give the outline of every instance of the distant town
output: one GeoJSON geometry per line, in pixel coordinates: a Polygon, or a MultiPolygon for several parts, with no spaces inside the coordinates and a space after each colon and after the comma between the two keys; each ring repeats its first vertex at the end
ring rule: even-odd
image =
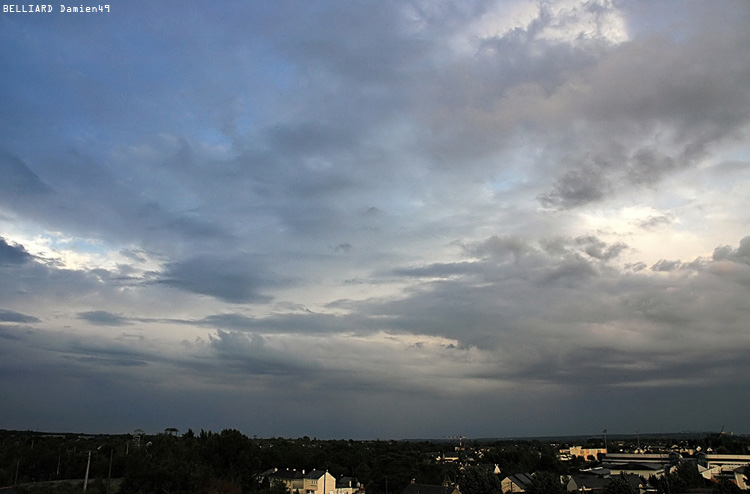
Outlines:
{"type": "Polygon", "coordinates": [[[217,432],[168,429],[153,435],[138,429],[129,434],[101,435],[0,430],[0,494],[29,493],[145,493],[166,494],[189,493],[224,494],[432,494],[571,493],[634,494],[657,493],[737,493],[750,490],[750,437],[723,432],[711,433],[645,435],[598,434],[590,437],[506,439],[478,439],[456,436],[427,440],[320,440],[316,438],[251,438],[233,428],[217,432]]]}

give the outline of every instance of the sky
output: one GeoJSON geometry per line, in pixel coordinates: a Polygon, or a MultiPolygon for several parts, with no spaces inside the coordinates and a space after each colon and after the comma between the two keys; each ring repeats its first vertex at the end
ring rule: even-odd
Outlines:
{"type": "Polygon", "coordinates": [[[745,1],[549,0],[452,1],[426,0],[285,1],[110,0],[109,13],[19,12],[5,7],[0,18],[0,422],[5,429],[107,433],[234,429],[259,437],[376,438],[508,437],[580,434],[699,431],[750,433],[750,89],[750,3],[745,1]]]}

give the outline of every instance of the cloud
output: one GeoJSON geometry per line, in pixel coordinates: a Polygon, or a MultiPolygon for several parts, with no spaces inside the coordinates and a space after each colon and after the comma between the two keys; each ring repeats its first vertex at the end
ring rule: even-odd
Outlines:
{"type": "Polygon", "coordinates": [[[619,242],[609,246],[604,242],[593,236],[586,236],[575,239],[577,244],[583,246],[586,254],[598,260],[607,261],[615,259],[627,248],[626,244],[619,242]]]}
{"type": "Polygon", "coordinates": [[[668,261],[670,260],[660,260],[652,266],[652,270],[657,271],[667,272],[676,270],[681,268],[682,262],[678,260],[668,261]]]}
{"type": "Polygon", "coordinates": [[[78,314],[79,318],[96,325],[105,326],[119,326],[131,324],[128,319],[120,315],[100,310],[98,311],[91,311],[83,312],[78,314]]]}
{"type": "Polygon", "coordinates": [[[750,236],[743,238],[740,242],[738,249],[733,249],[729,246],[717,247],[714,251],[713,256],[713,260],[717,261],[726,260],[742,263],[750,265],[750,236]]]}
{"type": "Polygon", "coordinates": [[[269,374],[271,375],[289,377],[299,380],[311,375],[312,368],[318,367],[317,363],[301,354],[297,355],[277,350],[266,344],[266,340],[262,335],[236,332],[217,331],[214,335],[210,335],[209,344],[217,352],[221,362],[246,375],[255,377],[269,374]]]}
{"type": "Polygon", "coordinates": [[[6,266],[21,265],[31,261],[34,258],[25,250],[23,246],[15,244],[10,244],[2,237],[0,237],[0,266],[6,266]]]}
{"type": "Polygon", "coordinates": [[[653,215],[638,223],[640,227],[648,230],[670,225],[670,224],[674,223],[675,219],[672,215],[663,215],[653,216],[653,215]]]}
{"type": "Polygon", "coordinates": [[[240,256],[229,259],[207,256],[200,256],[167,264],[157,282],[169,286],[193,293],[210,296],[231,303],[243,303],[247,302],[256,303],[268,301],[270,296],[262,294],[261,290],[273,284],[257,261],[247,256],[240,256]]]}
{"type": "Polygon", "coordinates": [[[0,191],[6,200],[14,197],[41,194],[49,194],[53,190],[39,178],[22,160],[11,154],[0,152],[0,191]]]}
{"type": "Polygon", "coordinates": [[[540,201],[544,206],[549,207],[571,208],[584,204],[601,200],[609,193],[610,186],[604,177],[603,173],[596,167],[590,167],[587,169],[581,170],[569,171],[554,184],[553,190],[540,196],[540,201]]]}
{"type": "Polygon", "coordinates": [[[10,310],[0,309],[0,322],[30,323],[37,323],[42,321],[39,318],[31,316],[14,311],[10,310]]]}

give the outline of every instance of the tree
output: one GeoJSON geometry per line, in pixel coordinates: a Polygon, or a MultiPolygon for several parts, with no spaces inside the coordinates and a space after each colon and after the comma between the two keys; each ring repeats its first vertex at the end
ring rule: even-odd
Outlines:
{"type": "Polygon", "coordinates": [[[284,482],[278,479],[274,479],[271,483],[269,492],[272,494],[289,494],[290,490],[284,482]]]}
{"type": "Polygon", "coordinates": [[[693,488],[702,487],[704,484],[704,479],[700,474],[696,463],[682,462],[677,468],[675,474],[680,480],[680,483],[684,484],[688,489],[693,488]]]}
{"type": "Polygon", "coordinates": [[[501,483],[497,476],[487,470],[477,467],[467,467],[463,472],[459,482],[461,494],[496,494],[501,491],[501,483]]]}
{"type": "Polygon", "coordinates": [[[526,494],[565,494],[566,492],[565,488],[557,475],[551,472],[536,472],[533,477],[532,481],[526,490],[526,494]]]}
{"type": "Polygon", "coordinates": [[[742,490],[735,484],[729,480],[725,479],[721,479],[718,483],[715,484],[712,490],[712,494],[741,494],[742,490]]]}
{"type": "Polygon", "coordinates": [[[618,477],[614,477],[602,490],[603,494],[638,494],[638,490],[632,486],[631,486],[626,477],[621,475],[618,477]]]}

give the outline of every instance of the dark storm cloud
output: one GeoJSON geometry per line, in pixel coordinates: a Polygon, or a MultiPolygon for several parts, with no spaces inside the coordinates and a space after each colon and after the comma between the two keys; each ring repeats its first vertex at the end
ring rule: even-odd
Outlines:
{"type": "Polygon", "coordinates": [[[42,321],[39,318],[31,316],[14,311],[10,310],[0,309],[0,322],[30,323],[37,323],[42,321]]]}
{"type": "Polygon", "coordinates": [[[618,257],[627,247],[627,245],[621,242],[610,245],[593,236],[577,237],[575,240],[577,244],[583,247],[586,254],[593,258],[604,261],[609,261],[618,257]]]}
{"type": "Polygon", "coordinates": [[[289,355],[277,351],[267,346],[264,339],[261,335],[235,332],[218,331],[215,335],[211,336],[209,340],[211,347],[217,352],[221,363],[236,371],[240,371],[252,376],[263,375],[291,376],[297,379],[303,378],[310,370],[310,366],[318,367],[318,365],[304,359],[301,355],[296,359],[289,359],[289,355]]]}
{"type": "Polygon", "coordinates": [[[0,238],[0,297],[6,304],[17,304],[21,312],[33,310],[36,316],[42,315],[35,309],[45,305],[45,312],[54,311],[53,306],[64,307],[67,312],[72,306],[79,309],[90,308],[79,302],[86,299],[99,300],[109,297],[118,292],[125,286],[131,287],[142,286],[152,278],[139,272],[135,276],[123,277],[119,271],[111,271],[103,269],[67,269],[62,266],[59,260],[30,255],[22,247],[10,246],[0,238]]]}
{"type": "Polygon", "coordinates": [[[84,356],[65,356],[64,358],[72,360],[82,364],[93,366],[99,368],[112,366],[119,367],[140,367],[147,366],[148,362],[141,360],[136,360],[128,358],[111,358],[97,357],[89,355],[84,356]]]}
{"type": "MultiPolygon", "coordinates": [[[[580,44],[552,42],[541,35],[550,26],[564,29],[568,19],[550,16],[542,4],[537,17],[526,26],[515,28],[501,35],[493,35],[478,39],[478,47],[471,57],[458,59],[455,64],[437,67],[428,75],[437,78],[437,82],[415,97],[424,107],[424,113],[419,114],[429,132],[423,133],[423,145],[432,160],[447,167],[466,167],[475,158],[491,155],[510,146],[518,132],[536,137],[535,130],[545,126],[544,110],[532,107],[554,95],[569,83],[570,76],[596,63],[606,51],[606,44],[596,40],[582,40],[580,44]],[[533,94],[532,101],[524,101],[533,94]]],[[[439,41],[433,40],[439,47],[439,41]]]]}
{"type": "Polygon", "coordinates": [[[104,367],[143,367],[164,361],[164,358],[144,349],[132,349],[124,346],[104,345],[99,342],[80,339],[73,339],[63,347],[64,351],[62,358],[72,361],[83,366],[87,369],[96,369],[104,367]]]}
{"type": "Polygon", "coordinates": [[[240,314],[214,314],[193,323],[200,325],[235,332],[241,332],[265,334],[292,333],[303,335],[325,334],[358,331],[367,331],[370,326],[365,319],[354,316],[340,316],[322,313],[316,313],[304,309],[296,313],[276,314],[264,317],[250,317],[240,314]]]}
{"type": "Polygon", "coordinates": [[[20,265],[31,261],[34,258],[25,250],[23,246],[14,244],[9,244],[4,238],[0,236],[0,266],[5,266],[20,265]]]}
{"type": "Polygon", "coordinates": [[[395,275],[399,276],[423,278],[447,278],[456,275],[467,275],[472,272],[478,272],[482,269],[476,263],[464,262],[466,263],[434,264],[429,266],[413,267],[396,269],[391,272],[395,275]]]}
{"type": "Polygon", "coordinates": [[[527,241],[519,237],[507,236],[494,236],[486,240],[472,245],[466,246],[467,251],[473,255],[480,257],[492,257],[498,259],[505,258],[508,254],[516,258],[529,253],[535,249],[527,241]]]}
{"type": "Polygon", "coordinates": [[[269,277],[258,261],[246,256],[238,256],[230,259],[208,256],[200,256],[176,262],[168,263],[156,282],[198,294],[210,296],[231,303],[258,303],[270,300],[269,296],[262,293],[263,289],[275,284],[269,277]]]}
{"type": "Polygon", "coordinates": [[[574,239],[562,236],[538,239],[536,243],[520,237],[506,236],[494,236],[486,240],[463,246],[470,255],[499,262],[511,260],[518,261],[523,258],[533,259],[543,252],[548,258],[571,259],[580,258],[583,254],[597,261],[610,261],[618,257],[628,246],[621,242],[609,244],[592,235],[578,237],[574,239]]]}
{"type": "Polygon", "coordinates": [[[120,170],[113,162],[97,157],[94,149],[83,151],[66,145],[64,152],[46,153],[41,148],[37,155],[38,175],[28,172],[21,173],[23,163],[18,160],[9,160],[10,166],[2,166],[3,172],[12,174],[4,183],[18,183],[15,188],[27,190],[26,194],[12,193],[0,195],[0,202],[5,198],[13,201],[8,205],[52,229],[64,228],[81,237],[105,237],[114,242],[121,241],[129,242],[136,238],[144,239],[147,246],[160,250],[170,243],[164,239],[210,244],[219,239],[225,244],[232,241],[232,236],[221,223],[181,207],[175,207],[156,185],[163,180],[178,188],[184,182],[187,189],[197,185],[190,180],[164,175],[150,179],[133,179],[127,168],[138,165],[128,161],[120,170]],[[54,193],[40,194],[42,181],[54,184],[54,193]]]}
{"type": "Polygon", "coordinates": [[[547,207],[572,208],[586,203],[598,201],[607,196],[610,191],[611,187],[601,170],[593,166],[586,169],[569,171],[554,184],[553,190],[540,196],[540,202],[547,207]]]}
{"type": "Polygon", "coordinates": [[[6,200],[15,196],[21,196],[50,193],[53,190],[47,185],[20,159],[10,154],[0,151],[0,193],[6,200]]]}
{"type": "Polygon", "coordinates": [[[693,36],[680,40],[664,38],[649,38],[608,48],[598,54],[595,61],[571,76],[567,71],[565,82],[550,98],[564,97],[569,110],[547,115],[553,119],[569,116],[585,123],[582,129],[570,135],[569,139],[587,152],[591,159],[561,147],[562,163],[571,168],[558,176],[551,189],[540,196],[540,201],[547,207],[571,208],[602,200],[613,193],[621,193],[624,188],[647,186],[657,183],[668,173],[694,165],[717,145],[740,134],[750,117],[747,80],[750,69],[750,60],[738,41],[747,38],[747,33],[734,26],[728,27],[727,36],[718,38],[711,33],[713,19],[693,36]],[[662,132],[664,139],[656,145],[648,144],[654,132],[662,132]],[[586,86],[586,91],[579,94],[570,91],[568,84],[586,86]]]}
{"type": "Polygon", "coordinates": [[[599,41],[584,42],[580,45],[569,43],[553,43],[543,38],[543,32],[552,24],[561,22],[560,18],[554,19],[542,4],[538,17],[524,29],[515,29],[500,37],[495,36],[481,40],[478,47],[476,71],[496,88],[497,93],[488,87],[487,97],[495,97],[511,88],[530,83],[540,85],[547,94],[551,94],[567,82],[566,74],[592,66],[606,49],[606,44],[599,41]],[[482,67],[486,63],[491,65],[482,67]]]}
{"type": "Polygon", "coordinates": [[[674,271],[681,268],[682,262],[678,260],[660,260],[652,266],[651,270],[665,272],[674,271]]]}
{"type": "Polygon", "coordinates": [[[131,324],[128,319],[120,315],[111,313],[106,311],[89,311],[77,314],[79,318],[96,325],[105,326],[119,326],[131,324]]]}
{"type": "Polygon", "coordinates": [[[743,238],[740,242],[738,249],[733,249],[729,246],[717,247],[713,254],[713,260],[729,260],[750,265],[750,236],[743,238]]]}
{"type": "Polygon", "coordinates": [[[334,127],[324,121],[315,122],[289,123],[283,126],[279,125],[267,130],[267,138],[269,145],[291,157],[302,157],[322,155],[345,148],[350,148],[356,144],[356,135],[349,129],[341,127],[334,127]]]}
{"type": "MultiPolygon", "coordinates": [[[[456,339],[461,345],[495,349],[502,355],[508,347],[524,354],[523,362],[510,357],[514,364],[506,368],[501,359],[494,371],[491,365],[485,369],[497,378],[510,378],[557,383],[585,382],[611,386],[642,386],[661,385],[687,385],[695,380],[706,383],[720,375],[725,366],[731,368],[743,352],[730,347],[733,335],[741,333],[744,317],[734,310],[744,305],[746,289],[732,283],[733,279],[721,270],[714,273],[711,264],[693,263],[694,273],[690,278],[655,278],[642,275],[631,277],[610,269],[597,270],[581,258],[569,254],[561,257],[530,252],[511,263],[497,263],[493,260],[474,262],[472,268],[452,269],[451,275],[464,274],[464,281],[434,279],[421,290],[413,290],[406,299],[378,304],[366,304],[356,312],[377,316],[392,330],[416,332],[418,328],[429,328],[432,333],[456,339]],[[712,354],[717,346],[727,349],[726,359],[713,359],[712,354]],[[684,346],[692,349],[689,357],[680,354],[684,346]],[[695,358],[702,362],[701,373],[694,366],[695,358]],[[713,342],[708,329],[719,332],[713,342]],[[520,272],[515,269],[517,262],[526,266],[520,272]]],[[[410,269],[397,271],[408,276],[421,272],[410,269]]],[[[427,268],[425,275],[435,278],[434,268],[427,268]]],[[[660,270],[670,274],[678,265],[660,270]]]]}

